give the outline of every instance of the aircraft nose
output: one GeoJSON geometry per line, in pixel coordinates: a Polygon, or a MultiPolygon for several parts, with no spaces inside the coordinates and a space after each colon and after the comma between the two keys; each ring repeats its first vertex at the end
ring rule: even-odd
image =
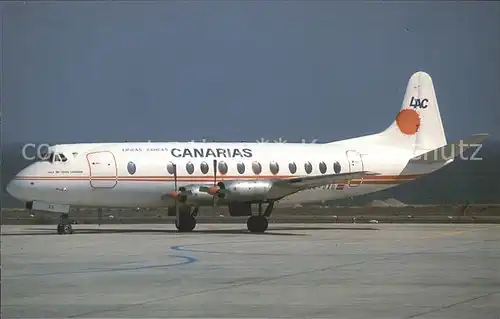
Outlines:
{"type": "Polygon", "coordinates": [[[20,181],[15,178],[9,182],[6,187],[6,191],[13,197],[17,199],[21,199],[22,190],[21,188],[20,181]]]}
{"type": "Polygon", "coordinates": [[[33,170],[31,166],[29,166],[22,170],[8,183],[6,187],[6,191],[13,197],[21,201],[28,200],[27,196],[29,189],[28,184],[29,186],[29,181],[25,177],[31,174],[33,170]]]}

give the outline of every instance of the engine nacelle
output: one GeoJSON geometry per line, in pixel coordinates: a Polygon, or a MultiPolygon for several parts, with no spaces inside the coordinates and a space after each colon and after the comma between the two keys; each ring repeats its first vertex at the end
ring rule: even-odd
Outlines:
{"type": "Polygon", "coordinates": [[[268,181],[239,181],[235,182],[220,182],[216,185],[220,187],[223,200],[232,201],[262,201],[266,200],[269,192],[272,186],[272,182],[268,181]]]}
{"type": "Polygon", "coordinates": [[[213,196],[204,192],[200,192],[198,187],[189,187],[184,189],[180,187],[181,194],[178,201],[183,204],[190,205],[194,205],[198,206],[203,205],[211,205],[213,202],[213,196]]]}

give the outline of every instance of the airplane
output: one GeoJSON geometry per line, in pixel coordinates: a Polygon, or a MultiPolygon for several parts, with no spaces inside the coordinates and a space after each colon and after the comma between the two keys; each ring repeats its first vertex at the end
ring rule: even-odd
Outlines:
{"type": "Polygon", "coordinates": [[[381,132],[349,139],[318,144],[288,143],[244,143],[150,142],[85,143],[52,145],[44,158],[31,164],[19,172],[7,186],[8,194],[26,203],[27,209],[60,213],[60,222],[57,227],[58,234],[72,234],[73,230],[68,216],[71,207],[122,208],[134,208],[138,207],[159,208],[168,207],[169,215],[176,215],[175,224],[179,232],[192,232],[196,226],[196,218],[200,207],[228,205],[230,216],[248,216],[247,227],[250,232],[261,233],[267,230],[269,217],[275,207],[317,202],[359,196],[397,186],[438,170],[448,165],[468,148],[485,140],[489,134],[478,134],[457,143],[447,144],[433,82],[429,74],[420,71],[413,74],[408,81],[401,108],[392,124],[381,132]]]}

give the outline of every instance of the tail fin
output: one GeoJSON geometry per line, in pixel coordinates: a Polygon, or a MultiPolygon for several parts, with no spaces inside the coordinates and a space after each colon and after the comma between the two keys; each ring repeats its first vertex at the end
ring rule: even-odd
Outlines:
{"type": "Polygon", "coordinates": [[[447,144],[434,87],[431,77],[425,72],[420,71],[413,74],[408,82],[401,109],[392,125],[379,134],[385,142],[405,148],[420,154],[443,146],[447,144]]]}

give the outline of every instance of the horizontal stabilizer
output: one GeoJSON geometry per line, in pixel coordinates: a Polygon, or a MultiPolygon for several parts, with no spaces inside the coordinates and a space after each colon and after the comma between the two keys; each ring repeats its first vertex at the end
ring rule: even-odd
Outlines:
{"type": "Polygon", "coordinates": [[[410,160],[410,163],[424,163],[428,164],[446,162],[458,156],[462,156],[464,152],[468,149],[472,147],[478,147],[482,141],[484,141],[490,134],[476,134],[465,140],[461,140],[457,142],[443,146],[439,148],[432,150],[420,155],[415,157],[410,160]]]}

